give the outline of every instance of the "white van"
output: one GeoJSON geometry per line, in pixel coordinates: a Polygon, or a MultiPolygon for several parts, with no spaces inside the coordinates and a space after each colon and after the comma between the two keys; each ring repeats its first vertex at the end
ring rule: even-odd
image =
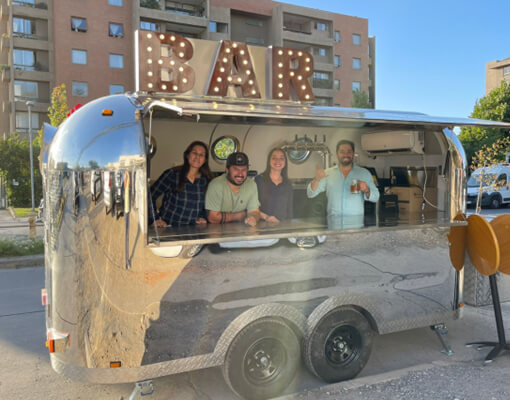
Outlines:
{"type": "Polygon", "coordinates": [[[482,189],[481,205],[496,209],[500,207],[501,205],[510,203],[510,188],[508,184],[508,178],[510,175],[510,164],[506,163],[502,163],[490,167],[486,167],[484,171],[480,168],[474,171],[467,183],[467,194],[466,205],[469,207],[475,207],[477,202],[477,198],[480,188],[481,181],[483,178],[482,189]]]}

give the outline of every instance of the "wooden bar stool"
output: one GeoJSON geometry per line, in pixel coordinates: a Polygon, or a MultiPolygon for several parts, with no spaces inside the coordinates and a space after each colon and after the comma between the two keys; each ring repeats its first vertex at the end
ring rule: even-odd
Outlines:
{"type": "Polygon", "coordinates": [[[466,346],[470,346],[477,345],[477,349],[481,349],[487,347],[494,347],[485,358],[485,363],[489,363],[503,351],[510,350],[510,345],[506,341],[496,276],[498,270],[504,273],[510,273],[510,215],[500,215],[490,223],[484,218],[478,215],[471,215],[468,219],[467,242],[467,249],[473,265],[483,275],[489,276],[489,280],[494,311],[498,336],[498,342],[487,341],[467,343],[466,346]]]}

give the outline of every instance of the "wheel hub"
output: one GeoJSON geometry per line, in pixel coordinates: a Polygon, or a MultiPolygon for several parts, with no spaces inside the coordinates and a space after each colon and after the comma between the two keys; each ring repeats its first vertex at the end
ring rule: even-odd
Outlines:
{"type": "Polygon", "coordinates": [[[246,354],[244,366],[248,379],[255,383],[259,383],[274,379],[280,374],[283,365],[285,365],[285,354],[281,343],[272,339],[267,338],[260,341],[252,346],[246,354]]]}
{"type": "Polygon", "coordinates": [[[332,330],[325,343],[325,355],[328,361],[334,364],[340,365],[349,363],[359,357],[361,346],[361,338],[358,331],[353,326],[342,326],[332,330]]]}

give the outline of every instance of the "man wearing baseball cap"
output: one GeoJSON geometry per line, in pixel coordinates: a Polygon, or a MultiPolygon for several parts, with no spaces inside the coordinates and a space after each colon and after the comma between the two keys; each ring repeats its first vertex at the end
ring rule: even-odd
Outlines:
{"type": "Polygon", "coordinates": [[[222,224],[231,222],[240,221],[251,226],[255,226],[260,218],[259,211],[259,204],[257,186],[253,180],[247,180],[249,163],[247,155],[241,152],[235,152],[228,156],[226,164],[226,173],[214,179],[209,183],[206,195],[205,207],[208,212],[208,219],[211,224],[222,224]]]}

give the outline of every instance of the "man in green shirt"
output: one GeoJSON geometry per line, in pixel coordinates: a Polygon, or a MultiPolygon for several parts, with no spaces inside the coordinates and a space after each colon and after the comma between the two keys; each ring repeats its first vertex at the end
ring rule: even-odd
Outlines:
{"type": "Polygon", "coordinates": [[[205,207],[208,212],[208,219],[211,224],[220,224],[238,221],[241,221],[250,226],[255,226],[260,218],[259,211],[259,204],[257,186],[253,180],[247,180],[249,161],[247,155],[241,152],[234,152],[227,158],[226,169],[226,173],[214,179],[209,183],[206,195],[205,207]]]}

